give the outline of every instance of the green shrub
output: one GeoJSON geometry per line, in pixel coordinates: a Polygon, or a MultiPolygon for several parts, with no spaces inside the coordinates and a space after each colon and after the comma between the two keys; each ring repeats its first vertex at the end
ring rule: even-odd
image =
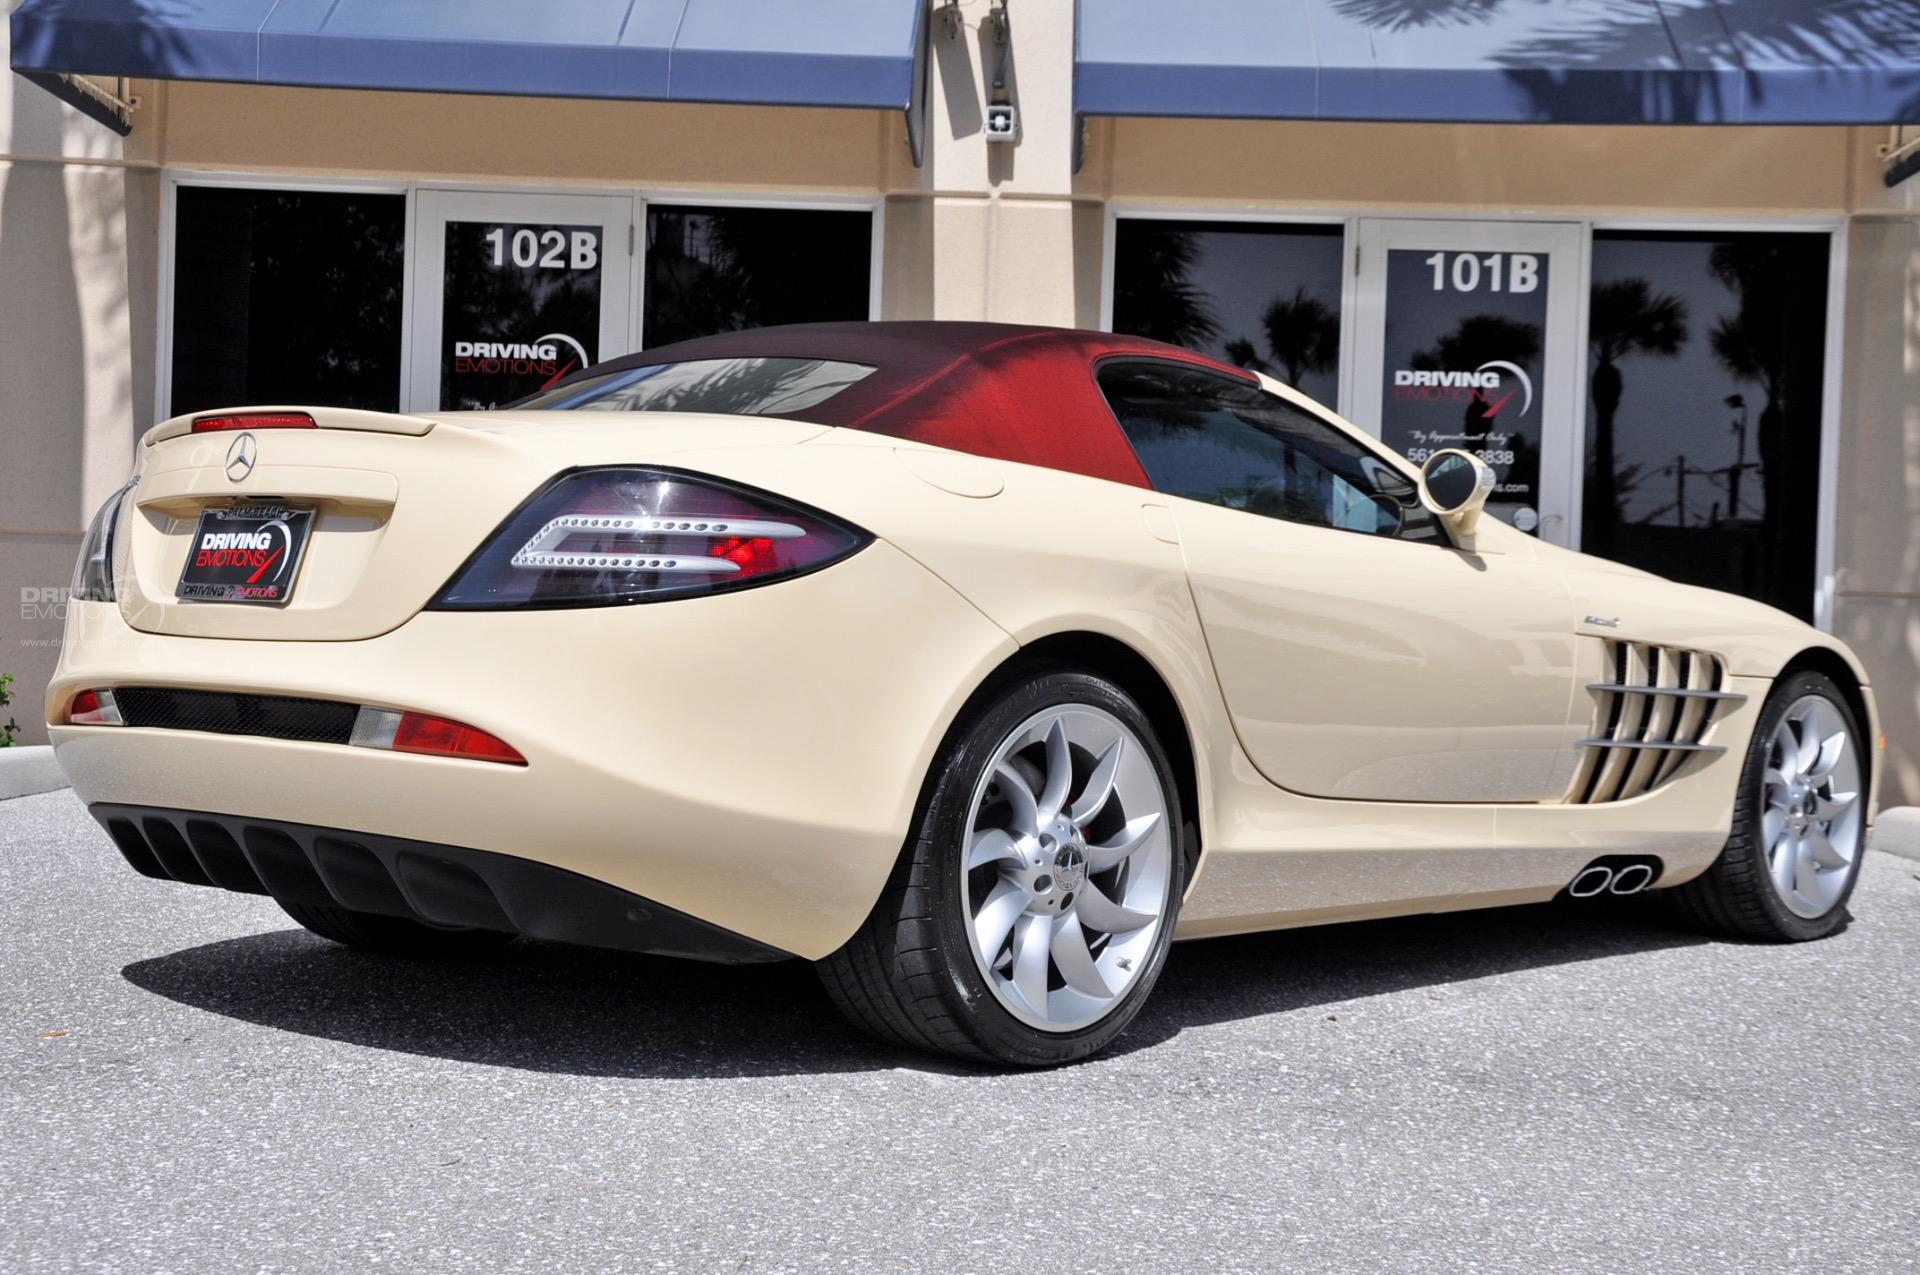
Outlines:
{"type": "MultiPolygon", "coordinates": [[[[9,714],[7,720],[0,727],[0,747],[9,747],[14,745],[16,735],[19,729],[16,721],[9,714]]],[[[7,708],[12,702],[11,686],[15,677],[10,674],[0,674],[0,710],[7,708]]]]}

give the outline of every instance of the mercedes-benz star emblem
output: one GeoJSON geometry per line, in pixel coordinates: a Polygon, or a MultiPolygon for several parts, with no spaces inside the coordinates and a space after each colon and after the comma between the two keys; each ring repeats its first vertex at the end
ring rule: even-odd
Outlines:
{"type": "Polygon", "coordinates": [[[236,483],[244,480],[253,470],[257,453],[257,441],[252,433],[244,432],[234,439],[226,454],[225,473],[229,480],[236,483]]]}

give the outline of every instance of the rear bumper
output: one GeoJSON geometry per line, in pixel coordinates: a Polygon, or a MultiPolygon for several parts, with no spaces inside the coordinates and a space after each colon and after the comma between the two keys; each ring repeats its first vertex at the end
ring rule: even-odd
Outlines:
{"type": "Polygon", "coordinates": [[[128,627],[113,604],[72,603],[61,663],[46,701],[55,719],[78,690],[119,685],[168,686],[326,698],[440,715],[498,735],[525,756],[526,766],[388,752],[349,745],[182,730],[103,726],[52,726],[58,759],[85,803],[194,812],[506,855],[586,877],[776,950],[815,960],[839,947],[864,920],[896,860],[935,747],[972,688],[1015,648],[1010,638],[935,576],[883,541],[830,569],[774,586],[691,600],[601,609],[479,613],[422,613],[380,638],[335,642],[212,639],[143,633],[128,627]]]}
{"type": "Polygon", "coordinates": [[[363,833],[235,816],[100,803],[89,808],[132,867],[146,876],[269,896],[285,903],[333,906],[447,926],[487,929],[585,945],[736,964],[776,961],[791,955],[580,874],[515,856],[363,833]]]}

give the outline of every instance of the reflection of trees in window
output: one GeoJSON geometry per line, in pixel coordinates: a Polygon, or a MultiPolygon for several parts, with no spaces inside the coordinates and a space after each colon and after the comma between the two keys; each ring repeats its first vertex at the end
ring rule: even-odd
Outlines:
{"type": "Polygon", "coordinates": [[[1185,231],[1143,226],[1133,230],[1125,252],[1116,254],[1113,299],[1113,330],[1187,347],[1200,348],[1215,338],[1219,328],[1207,299],[1191,277],[1200,255],[1194,235],[1185,231]]]}
{"type": "Polygon", "coordinates": [[[716,333],[787,323],[869,318],[872,214],[865,212],[763,208],[657,208],[648,209],[644,343],[649,347],[716,333]]]}
{"type": "MultiPolygon", "coordinates": [[[[1715,358],[1737,381],[1758,386],[1765,397],[1757,417],[1757,447],[1765,514],[1771,515],[1786,510],[1795,480],[1812,480],[1812,472],[1795,472],[1794,452],[1810,457],[1810,450],[1793,446],[1789,412],[1818,426],[1812,403],[1791,401],[1795,354],[1803,361],[1807,352],[1789,350],[1788,318],[1795,278],[1777,240],[1747,239],[1716,243],[1710,254],[1709,269],[1714,278],[1736,294],[1736,310],[1720,317],[1708,337],[1715,358]]],[[[1779,562],[1788,523],[1779,517],[1768,517],[1764,523],[1768,557],[1779,562]]]]}
{"type": "Polygon", "coordinates": [[[1656,293],[1645,278],[1625,278],[1596,284],[1592,292],[1589,323],[1592,370],[1590,382],[1594,411],[1594,428],[1586,467],[1584,510],[1586,548],[1602,555],[1612,550],[1615,527],[1623,517],[1624,496],[1637,483],[1639,466],[1623,469],[1617,462],[1615,423],[1625,384],[1620,362],[1631,353],[1668,358],[1676,356],[1689,338],[1685,300],[1670,293],[1656,293]]]}
{"type": "Polygon", "coordinates": [[[1226,342],[1227,356],[1238,366],[1278,375],[1288,384],[1297,387],[1304,375],[1330,373],[1338,363],[1340,328],[1338,313],[1320,298],[1310,295],[1303,284],[1291,298],[1277,296],[1265,309],[1262,322],[1268,357],[1262,360],[1252,342],[1240,336],[1226,342]]]}

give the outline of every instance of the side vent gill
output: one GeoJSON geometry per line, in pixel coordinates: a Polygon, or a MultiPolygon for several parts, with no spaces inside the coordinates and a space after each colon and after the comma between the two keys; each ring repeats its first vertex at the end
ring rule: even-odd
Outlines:
{"type": "Polygon", "coordinates": [[[1576,745],[1584,751],[1568,800],[1580,805],[1624,800],[1646,794],[1672,780],[1697,758],[1726,751],[1723,746],[1703,741],[1723,708],[1745,701],[1744,695],[1726,690],[1725,661],[1708,653],[1644,643],[1606,641],[1609,680],[1590,684],[1587,689],[1595,698],[1594,730],[1576,745]]]}

